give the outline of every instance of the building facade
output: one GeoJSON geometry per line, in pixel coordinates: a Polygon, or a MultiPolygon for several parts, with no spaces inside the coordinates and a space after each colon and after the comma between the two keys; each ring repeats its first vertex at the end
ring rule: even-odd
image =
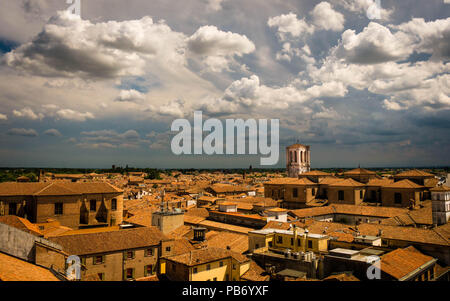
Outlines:
{"type": "Polygon", "coordinates": [[[301,144],[294,144],[286,147],[286,168],[288,176],[292,178],[297,178],[299,174],[305,173],[310,171],[310,146],[301,144]]]}
{"type": "Polygon", "coordinates": [[[0,215],[15,215],[26,218],[33,223],[41,223],[50,218],[57,220],[64,226],[75,228],[104,225],[116,225],[122,223],[123,217],[123,191],[107,183],[80,183],[64,182],[42,183],[15,183],[9,182],[0,184],[0,215]]]}

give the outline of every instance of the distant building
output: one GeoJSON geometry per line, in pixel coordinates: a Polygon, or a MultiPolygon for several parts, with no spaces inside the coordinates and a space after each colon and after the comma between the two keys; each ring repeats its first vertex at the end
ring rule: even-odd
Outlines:
{"type": "Polygon", "coordinates": [[[161,202],[159,210],[152,213],[152,225],[158,228],[163,234],[167,234],[178,228],[184,224],[184,212],[180,209],[176,208],[169,209],[169,203],[164,201],[165,192],[164,191],[161,197],[161,202]]]}
{"type": "Polygon", "coordinates": [[[345,179],[346,178],[350,178],[354,180],[362,183],[366,183],[371,179],[373,179],[377,177],[376,173],[359,167],[359,168],[354,169],[343,173],[345,179]]]}
{"type": "Polygon", "coordinates": [[[432,210],[433,224],[438,225],[442,225],[448,223],[450,219],[450,188],[445,186],[440,186],[442,187],[438,187],[430,189],[432,201],[432,210]]]}
{"type": "Polygon", "coordinates": [[[242,276],[249,271],[251,260],[241,254],[220,248],[203,248],[190,251],[181,255],[169,256],[164,257],[161,261],[161,274],[164,274],[169,280],[176,281],[240,281],[242,276]]]}
{"type": "Polygon", "coordinates": [[[27,183],[5,182],[7,183],[0,183],[0,215],[15,215],[26,218],[33,223],[41,223],[46,221],[50,218],[57,220],[64,226],[75,228],[92,226],[111,225],[121,224],[123,217],[123,191],[112,185],[104,182],[98,183],[47,182],[27,183]]]}
{"type": "Polygon", "coordinates": [[[395,182],[400,181],[407,179],[419,185],[424,186],[426,185],[426,181],[429,179],[433,179],[435,178],[433,174],[422,171],[421,170],[413,169],[396,174],[394,177],[395,182]]]}
{"type": "Polygon", "coordinates": [[[286,147],[286,168],[288,176],[292,178],[297,178],[299,174],[305,173],[310,171],[310,146],[301,144],[294,144],[286,147]]]}
{"type": "Polygon", "coordinates": [[[381,198],[383,206],[396,207],[412,207],[419,204],[419,203],[423,198],[423,194],[425,187],[418,184],[408,179],[406,179],[390,184],[381,187],[381,198]]]}
{"type": "Polygon", "coordinates": [[[252,252],[255,250],[265,251],[272,250],[284,251],[288,249],[292,252],[312,252],[316,253],[325,252],[328,250],[328,236],[319,234],[311,234],[306,230],[300,229],[294,226],[294,229],[288,230],[272,229],[271,228],[251,231],[248,233],[249,237],[249,251],[252,252]]]}
{"type": "Polygon", "coordinates": [[[132,280],[153,275],[158,272],[159,261],[160,257],[171,255],[173,251],[173,239],[170,239],[163,234],[156,227],[141,227],[129,229],[114,228],[110,228],[88,229],[75,231],[70,234],[48,238],[52,241],[62,246],[64,251],[72,255],[77,255],[81,260],[82,265],[86,268],[81,272],[81,281],[94,276],[101,280],[112,281],[132,280]]]}

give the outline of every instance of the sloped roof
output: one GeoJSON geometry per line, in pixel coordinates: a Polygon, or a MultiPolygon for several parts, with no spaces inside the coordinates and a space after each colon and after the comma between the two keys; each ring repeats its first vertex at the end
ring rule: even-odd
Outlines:
{"type": "Polygon", "coordinates": [[[291,210],[290,212],[296,216],[300,218],[316,216],[338,213],[340,214],[357,215],[372,216],[385,217],[387,218],[396,216],[402,214],[407,213],[409,209],[403,208],[386,207],[364,206],[359,205],[337,204],[333,204],[328,206],[291,210]]]}
{"type": "Polygon", "coordinates": [[[434,177],[434,175],[430,173],[425,172],[421,170],[413,169],[414,170],[410,170],[399,173],[393,176],[396,177],[434,177]]]}
{"type": "Polygon", "coordinates": [[[296,144],[293,144],[289,146],[287,146],[288,149],[293,148],[297,148],[310,147],[307,145],[302,144],[298,143],[294,143],[296,144]]]}
{"type": "Polygon", "coordinates": [[[266,274],[264,269],[262,268],[252,260],[250,263],[250,267],[249,270],[242,275],[241,278],[242,279],[249,281],[267,281],[270,279],[270,275],[266,274]]]}
{"type": "Polygon", "coordinates": [[[361,183],[354,180],[350,178],[347,179],[329,184],[330,187],[360,187],[365,185],[361,183]]]}
{"type": "Polygon", "coordinates": [[[324,172],[317,170],[310,170],[312,171],[302,173],[301,176],[330,176],[330,173],[324,172]]]}
{"type": "Polygon", "coordinates": [[[290,182],[285,184],[289,185],[317,185],[317,184],[313,182],[306,178],[301,178],[299,179],[295,179],[295,181],[290,182]]]}
{"type": "Polygon", "coordinates": [[[0,252],[0,281],[60,281],[57,277],[47,269],[14,257],[8,255],[0,252]]]}
{"type": "Polygon", "coordinates": [[[129,249],[134,249],[157,245],[163,240],[168,240],[168,237],[163,234],[157,227],[141,227],[140,228],[126,229],[104,232],[83,234],[67,235],[49,238],[51,240],[61,245],[65,251],[71,254],[80,255],[94,254],[118,251],[129,249]]]}
{"type": "Polygon", "coordinates": [[[269,181],[264,182],[264,185],[280,185],[289,184],[297,181],[299,179],[295,178],[291,178],[285,177],[287,178],[274,178],[269,181]]]}
{"type": "Polygon", "coordinates": [[[435,192],[450,192],[450,187],[448,187],[444,185],[441,186],[432,188],[431,187],[430,191],[435,192]]]}
{"type": "Polygon", "coordinates": [[[384,179],[372,178],[374,179],[370,179],[366,185],[367,186],[384,186],[389,185],[395,182],[394,181],[393,179],[382,178],[384,179]]]}
{"type": "Polygon", "coordinates": [[[329,185],[335,183],[336,183],[343,180],[344,179],[330,176],[325,178],[324,178],[319,181],[319,184],[322,185],[329,185]]]}
{"type": "Polygon", "coordinates": [[[241,263],[250,261],[249,259],[243,255],[229,250],[218,248],[203,248],[201,249],[196,249],[180,255],[170,256],[166,259],[189,266],[194,266],[210,262],[227,258],[231,257],[241,263]]]}
{"type": "Polygon", "coordinates": [[[419,185],[407,179],[405,179],[394,183],[383,186],[383,188],[393,188],[410,189],[417,189],[424,188],[424,186],[419,185]]]}
{"type": "Polygon", "coordinates": [[[375,236],[379,234],[379,230],[382,230],[382,238],[405,241],[415,242],[427,244],[432,244],[444,246],[450,246],[450,241],[449,237],[443,236],[440,232],[433,229],[425,229],[412,227],[396,226],[362,223],[358,225],[358,231],[363,235],[370,235],[375,236]]]}
{"type": "Polygon", "coordinates": [[[381,263],[380,267],[382,271],[390,275],[396,279],[400,279],[406,276],[414,271],[423,265],[432,261],[433,257],[428,256],[421,253],[413,247],[411,246],[404,249],[397,249],[386,254],[381,257],[381,263]]]}
{"type": "Polygon", "coordinates": [[[33,224],[26,219],[16,216],[12,215],[8,215],[6,216],[0,216],[0,223],[6,224],[10,226],[14,227],[28,233],[38,236],[43,236],[43,234],[35,224],[33,224]]]}
{"type": "Polygon", "coordinates": [[[208,231],[205,236],[206,240],[202,244],[208,247],[227,249],[228,246],[232,252],[236,252],[241,254],[248,251],[249,245],[248,239],[248,235],[229,232],[208,231]]]}
{"type": "Polygon", "coordinates": [[[323,279],[323,281],[360,281],[359,279],[352,274],[343,272],[345,273],[334,274],[336,275],[331,275],[323,279]]]}

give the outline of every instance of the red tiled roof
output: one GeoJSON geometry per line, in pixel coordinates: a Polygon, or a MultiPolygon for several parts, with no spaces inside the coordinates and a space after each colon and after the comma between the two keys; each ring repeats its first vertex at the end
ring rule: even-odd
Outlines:
{"type": "Polygon", "coordinates": [[[18,216],[9,215],[7,216],[0,216],[0,223],[6,224],[31,234],[38,236],[43,236],[43,234],[35,224],[33,224],[26,219],[18,217],[18,216]]]}
{"type": "Polygon", "coordinates": [[[393,188],[410,189],[417,189],[424,188],[424,187],[413,182],[407,179],[405,179],[394,183],[383,186],[383,188],[393,188]]]}
{"type": "Polygon", "coordinates": [[[381,259],[381,263],[380,267],[382,271],[390,275],[396,279],[400,279],[406,276],[427,263],[431,262],[434,258],[421,253],[413,247],[409,247],[404,249],[397,249],[382,256],[381,259]]]}
{"type": "Polygon", "coordinates": [[[433,174],[422,171],[421,170],[413,169],[414,170],[410,170],[396,174],[394,177],[434,177],[434,175],[433,174]]]}
{"type": "Polygon", "coordinates": [[[59,279],[52,273],[47,269],[33,264],[17,258],[13,257],[3,253],[0,253],[0,281],[59,281],[59,279]]]}
{"type": "Polygon", "coordinates": [[[372,171],[370,171],[366,169],[361,168],[357,168],[352,170],[344,172],[344,175],[375,175],[376,173],[372,171]]]}
{"type": "Polygon", "coordinates": [[[180,255],[170,256],[166,259],[183,264],[187,266],[194,266],[206,263],[223,259],[231,257],[240,262],[246,262],[250,261],[245,256],[235,252],[229,250],[218,248],[204,248],[200,249],[196,249],[180,255]]]}

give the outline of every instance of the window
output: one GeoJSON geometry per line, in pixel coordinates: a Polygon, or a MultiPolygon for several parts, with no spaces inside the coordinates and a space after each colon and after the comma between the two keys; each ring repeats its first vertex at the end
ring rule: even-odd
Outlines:
{"type": "Polygon", "coordinates": [[[316,189],[314,188],[312,188],[312,196],[315,196],[316,193],[316,189]]]}
{"type": "Polygon", "coordinates": [[[298,188],[293,188],[293,198],[297,198],[298,196],[298,188]]]}
{"type": "Polygon", "coordinates": [[[206,270],[210,270],[211,268],[210,264],[209,264],[206,266],[206,270]]]}
{"type": "Polygon", "coordinates": [[[277,236],[277,242],[278,244],[282,244],[283,243],[283,239],[282,236],[277,236]]]}
{"type": "Polygon", "coordinates": [[[313,244],[311,240],[308,240],[308,248],[311,248],[309,249],[313,248],[313,244]]]}
{"type": "Polygon", "coordinates": [[[273,244],[271,240],[268,244],[270,248],[271,247],[272,247],[273,244]]]}
{"type": "Polygon", "coordinates": [[[223,267],[223,263],[224,262],[220,261],[219,266],[222,267],[223,267]]]}
{"type": "Polygon", "coordinates": [[[126,274],[125,272],[126,280],[128,280],[133,279],[134,277],[134,270],[133,268],[130,268],[126,269],[126,274]]]}
{"type": "Polygon", "coordinates": [[[96,209],[96,200],[90,200],[90,211],[94,211],[95,213],[96,209]]]}
{"type": "Polygon", "coordinates": [[[360,199],[363,199],[363,192],[364,191],[360,190],[360,199]]]}
{"type": "Polygon", "coordinates": [[[153,248],[148,249],[146,251],[146,255],[147,257],[152,256],[153,256],[153,248]]]}
{"type": "Polygon", "coordinates": [[[116,211],[117,209],[117,198],[116,200],[115,198],[111,200],[111,209],[112,211],[116,211]]]}
{"type": "Polygon", "coordinates": [[[17,204],[15,203],[9,203],[9,215],[16,215],[17,211],[17,204]]]}
{"type": "Polygon", "coordinates": [[[401,193],[395,193],[394,196],[394,200],[395,204],[401,204],[402,202],[402,197],[401,193]]]}
{"type": "Polygon", "coordinates": [[[98,277],[100,281],[104,281],[105,280],[104,273],[98,273],[98,277]]]}
{"type": "Polygon", "coordinates": [[[233,264],[232,266],[233,270],[236,270],[236,264],[233,264]]]}
{"type": "Polygon", "coordinates": [[[145,268],[145,276],[152,275],[153,275],[153,265],[146,265],[145,268]]]}
{"type": "Polygon", "coordinates": [[[298,246],[301,246],[301,239],[298,238],[297,241],[298,246]]]}
{"type": "Polygon", "coordinates": [[[196,266],[194,269],[193,267],[193,273],[196,274],[198,270],[197,270],[196,266]]]}
{"type": "Polygon", "coordinates": [[[63,203],[55,203],[54,212],[55,215],[62,215],[63,213],[63,203]]]}
{"type": "Polygon", "coordinates": [[[166,247],[166,251],[169,252],[171,251],[171,248],[170,247],[166,247]]]}
{"type": "Polygon", "coordinates": [[[104,263],[104,256],[100,255],[96,256],[94,258],[94,263],[95,265],[104,263]]]}
{"type": "Polygon", "coordinates": [[[340,201],[344,201],[344,192],[343,190],[339,190],[338,193],[338,200],[340,201]]]}
{"type": "Polygon", "coordinates": [[[291,238],[290,240],[291,242],[292,247],[294,244],[294,238],[291,238]]]}
{"type": "Polygon", "coordinates": [[[126,254],[126,259],[133,259],[134,257],[134,251],[127,251],[126,254]]]}

